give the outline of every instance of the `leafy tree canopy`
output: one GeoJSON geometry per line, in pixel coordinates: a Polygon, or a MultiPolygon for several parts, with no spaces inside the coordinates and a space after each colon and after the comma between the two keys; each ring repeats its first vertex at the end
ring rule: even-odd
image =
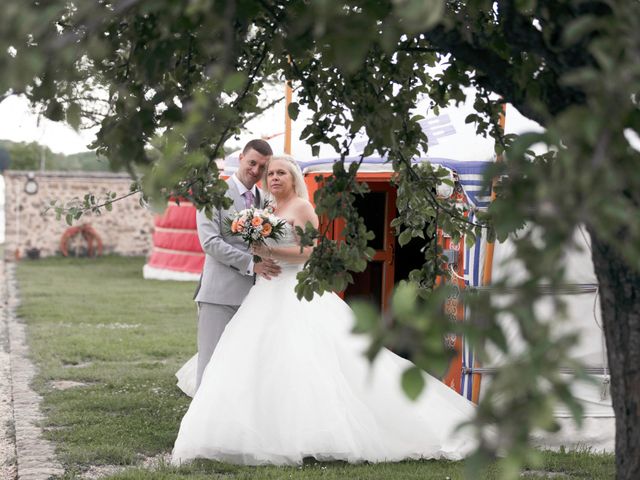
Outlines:
{"type": "MultiPolygon", "coordinates": [[[[591,235],[593,259],[599,282],[617,422],[617,465],[619,479],[640,477],[640,216],[639,154],[628,141],[640,132],[638,97],[640,82],[640,3],[634,0],[517,1],[367,0],[336,2],[292,0],[194,0],[187,2],[164,0],[31,1],[9,0],[4,7],[4,28],[0,36],[0,92],[27,94],[31,100],[45,105],[48,117],[78,126],[89,120],[101,124],[95,147],[114,167],[136,172],[146,195],[159,203],[170,192],[183,195],[204,208],[225,204],[224,189],[214,162],[228,139],[239,132],[244,121],[265,106],[260,94],[265,83],[285,76],[298,89],[300,102],[314,114],[302,137],[313,146],[326,142],[345,152],[357,132],[364,131],[370,140],[365,152],[387,155],[397,173],[399,215],[394,224],[403,241],[419,237],[430,243],[437,225],[455,237],[473,238],[484,230],[501,240],[527,224],[516,240],[517,255],[527,268],[530,277],[513,287],[517,293],[501,309],[513,314],[528,348],[498,374],[478,410],[477,426],[493,425],[501,430],[497,438],[483,438],[482,453],[504,448],[510,453],[502,460],[505,476],[515,476],[523,457],[532,453],[520,448],[533,428],[553,429],[552,404],[558,400],[567,403],[579,418],[581,414],[557,368],[570,363],[566,353],[575,337],[551,338],[549,324],[537,318],[533,307],[540,294],[534,286],[543,281],[555,286],[563,282],[562,253],[578,224],[585,224],[591,235]],[[411,166],[410,159],[429,149],[417,117],[407,114],[426,95],[437,109],[473,94],[478,133],[492,135],[507,161],[495,165],[489,175],[501,179],[496,191],[498,195],[488,212],[477,212],[478,224],[470,224],[449,200],[435,198],[431,192],[444,179],[433,168],[411,166]],[[515,138],[501,134],[497,119],[504,101],[547,129],[515,138]],[[542,143],[551,153],[535,157],[529,147],[542,143]]],[[[300,278],[299,295],[344,287],[353,271],[362,271],[369,257],[366,228],[353,207],[353,198],[367,188],[354,181],[357,168],[338,163],[315,200],[319,214],[347,218],[346,243],[321,242],[300,278]]],[[[447,287],[433,288],[441,272],[440,249],[426,248],[424,265],[413,272],[409,284],[399,289],[393,306],[398,328],[432,338],[454,328],[443,320],[440,306],[447,287]]],[[[482,352],[487,346],[507,349],[494,305],[482,293],[465,297],[484,322],[460,327],[482,352]]],[[[440,363],[447,353],[427,341],[411,343],[415,363],[422,367],[440,363]]],[[[361,311],[359,329],[375,331],[371,355],[397,332],[379,330],[374,314],[361,311]]],[[[418,376],[410,372],[404,379],[409,391],[419,391],[418,376]]],[[[318,233],[308,229],[302,239],[310,242],[318,233]]],[[[295,117],[299,105],[293,104],[289,112],[295,117]]]]}

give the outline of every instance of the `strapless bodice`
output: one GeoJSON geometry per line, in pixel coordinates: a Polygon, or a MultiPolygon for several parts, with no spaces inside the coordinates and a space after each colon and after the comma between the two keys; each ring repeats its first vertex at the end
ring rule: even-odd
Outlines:
{"type": "MultiPolygon", "coordinates": [[[[300,246],[296,235],[294,226],[287,222],[286,222],[284,226],[282,235],[279,239],[267,238],[264,243],[269,247],[273,248],[280,247],[289,247],[300,246]]],[[[294,274],[302,268],[303,264],[301,263],[295,263],[280,261],[277,262],[283,270],[283,273],[294,274]]]]}
{"type": "Polygon", "coordinates": [[[287,222],[285,222],[283,230],[283,235],[279,239],[267,238],[264,243],[269,247],[287,247],[294,246],[298,245],[298,242],[293,225],[287,222]]]}

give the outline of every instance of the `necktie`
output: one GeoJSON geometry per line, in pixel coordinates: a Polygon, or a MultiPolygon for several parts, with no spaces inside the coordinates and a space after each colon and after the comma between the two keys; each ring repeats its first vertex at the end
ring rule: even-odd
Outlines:
{"type": "Polygon", "coordinates": [[[247,190],[243,195],[245,200],[245,207],[248,208],[252,208],[254,205],[254,196],[252,191],[251,190],[247,190]]]}

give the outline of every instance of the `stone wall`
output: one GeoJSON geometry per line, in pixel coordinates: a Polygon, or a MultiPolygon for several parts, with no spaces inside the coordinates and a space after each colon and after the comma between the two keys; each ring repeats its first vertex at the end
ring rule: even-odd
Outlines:
{"type": "MultiPolygon", "coordinates": [[[[54,211],[42,213],[52,200],[66,202],[75,199],[82,199],[86,193],[93,193],[98,199],[108,192],[115,192],[119,196],[128,192],[131,181],[129,176],[125,174],[82,172],[34,172],[34,179],[38,187],[36,194],[27,194],[25,188],[28,178],[28,172],[20,171],[5,171],[5,216],[6,220],[5,255],[7,259],[24,257],[29,250],[37,249],[40,256],[50,256],[60,254],[60,239],[68,227],[64,219],[56,220],[54,211]]],[[[139,205],[139,195],[134,195],[113,204],[112,212],[103,211],[101,215],[89,213],[82,217],[75,225],[90,224],[102,240],[103,246],[103,254],[113,253],[126,256],[147,254],[151,249],[153,226],[153,213],[139,205]]],[[[70,243],[71,251],[80,252],[86,247],[86,243],[78,236],[70,243]]]]}

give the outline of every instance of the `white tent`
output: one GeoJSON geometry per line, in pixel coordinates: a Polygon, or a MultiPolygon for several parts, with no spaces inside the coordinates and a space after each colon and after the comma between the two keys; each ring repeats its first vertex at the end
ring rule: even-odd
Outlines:
{"type": "MultiPolygon", "coordinates": [[[[572,244],[566,251],[564,262],[566,273],[565,284],[561,290],[548,291],[548,295],[535,305],[538,316],[552,323],[556,333],[579,332],[579,342],[571,351],[571,358],[580,361],[592,377],[593,383],[573,380],[572,393],[584,406],[583,425],[581,430],[576,427],[569,411],[562,405],[557,406],[554,413],[556,420],[561,426],[561,431],[554,434],[540,434],[537,439],[539,445],[555,449],[561,446],[577,448],[584,447],[610,452],[614,450],[615,438],[615,419],[609,392],[609,374],[598,293],[598,283],[592,265],[589,234],[581,227],[575,232],[572,244]],[[552,296],[558,297],[566,304],[567,312],[565,320],[554,310],[552,296]]],[[[492,278],[495,282],[504,281],[512,285],[523,278],[526,273],[523,265],[513,257],[515,248],[511,239],[495,245],[492,269],[492,278]]],[[[482,378],[482,383],[490,382],[492,369],[510,360],[494,351],[490,363],[475,369],[473,353],[465,347],[463,365],[467,372],[467,382],[463,393],[471,398],[471,376],[473,372],[488,372],[482,378]]],[[[521,116],[514,107],[508,106],[505,133],[518,133],[543,130],[539,125],[521,116]]],[[[509,345],[517,352],[522,343],[512,318],[505,316],[500,320],[506,332],[509,345]]],[[[533,147],[536,153],[543,153],[543,146],[537,145],[533,147]]],[[[570,380],[573,376],[570,370],[563,374],[570,380]]],[[[469,284],[476,284],[469,278],[469,284]]],[[[498,296],[494,301],[501,302],[498,296]]]]}
{"type": "MultiPolygon", "coordinates": [[[[468,115],[475,112],[473,108],[473,99],[468,99],[465,103],[443,109],[436,115],[431,111],[427,99],[407,114],[413,115],[419,114],[425,117],[420,123],[429,139],[429,149],[419,161],[440,159],[461,162],[483,162],[494,161],[494,140],[477,135],[475,125],[464,121],[468,115]]],[[[330,171],[332,165],[338,158],[338,153],[329,145],[322,144],[318,155],[314,156],[311,147],[300,139],[300,134],[307,124],[311,122],[311,113],[302,108],[296,121],[292,123],[291,154],[307,171],[330,171]]],[[[270,143],[275,155],[283,155],[285,141],[284,130],[264,132],[265,125],[284,125],[284,105],[280,104],[247,125],[249,133],[240,137],[237,145],[241,146],[252,138],[263,137],[270,143]]],[[[384,158],[376,154],[366,158],[361,171],[390,171],[391,167],[384,158]]],[[[347,156],[350,161],[357,161],[366,145],[367,139],[363,132],[355,137],[347,156]]],[[[225,173],[232,173],[237,168],[238,150],[225,158],[225,173]]],[[[345,132],[337,131],[341,139],[346,138],[345,132]]]]}
{"type": "MultiPolygon", "coordinates": [[[[579,332],[579,342],[570,352],[570,357],[581,362],[593,379],[592,383],[573,379],[572,373],[568,368],[563,374],[571,382],[573,394],[584,406],[583,427],[580,431],[575,427],[571,414],[564,405],[558,405],[553,413],[562,430],[553,434],[540,434],[536,441],[541,445],[549,448],[570,447],[589,447],[599,451],[614,451],[615,436],[615,420],[609,392],[609,375],[598,295],[598,286],[590,256],[590,239],[584,228],[579,228],[575,233],[572,246],[566,250],[564,262],[566,269],[566,282],[561,289],[545,291],[546,295],[534,307],[538,316],[548,322],[556,334],[579,332]],[[553,297],[558,297],[567,305],[566,319],[553,307],[553,297]]],[[[514,246],[511,240],[496,245],[493,266],[493,279],[511,285],[524,278],[526,273],[522,263],[514,259],[514,246]]],[[[522,349],[522,341],[513,319],[505,315],[500,320],[506,334],[510,347],[515,354],[522,349]]],[[[483,376],[483,383],[491,380],[491,371],[500,365],[510,362],[510,356],[497,351],[492,353],[490,363],[476,370],[489,373],[483,376]]],[[[495,295],[495,301],[499,303],[506,298],[495,295]]]]}

